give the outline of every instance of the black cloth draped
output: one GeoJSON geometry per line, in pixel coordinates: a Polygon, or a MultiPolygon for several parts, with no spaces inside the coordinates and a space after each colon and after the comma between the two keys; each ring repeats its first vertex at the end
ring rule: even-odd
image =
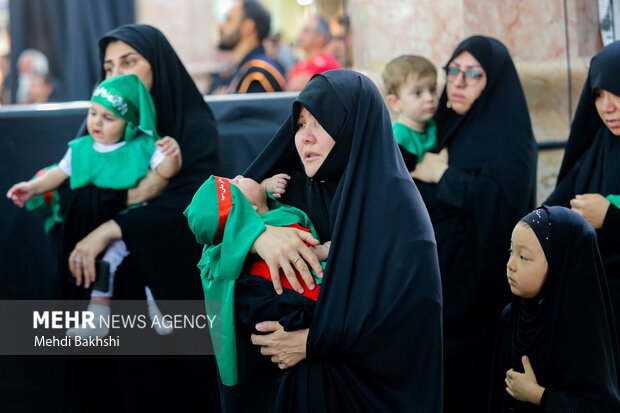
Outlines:
{"type": "Polygon", "coordinates": [[[460,411],[465,400],[471,411],[482,411],[486,402],[491,349],[502,308],[509,302],[509,291],[504,279],[510,235],[514,224],[535,204],[536,174],[536,147],[526,102],[518,76],[508,50],[497,40],[481,36],[474,36],[463,41],[455,50],[448,63],[464,51],[471,53],[484,69],[487,79],[486,87],[465,115],[459,115],[446,105],[448,100],[446,90],[442,93],[435,118],[438,129],[438,151],[447,147],[449,155],[449,167],[436,185],[416,181],[429,212],[436,235],[443,288],[444,308],[445,412],[460,411]],[[462,374],[468,371],[468,380],[463,381],[462,374]]]}
{"type": "Polygon", "coordinates": [[[332,241],[324,279],[310,328],[307,345],[307,359],[282,374],[275,402],[275,410],[283,412],[364,411],[400,411],[441,412],[442,389],[441,324],[441,294],[435,243],[427,212],[403,162],[392,132],[389,116],[379,92],[369,79],[353,71],[333,70],[315,76],[300,94],[293,108],[293,114],[244,175],[260,180],[278,172],[294,174],[283,201],[304,210],[319,230],[323,241],[332,241]],[[295,122],[302,105],[307,108],[336,142],[323,164],[312,179],[302,176],[303,170],[294,144],[295,122]]]}
{"type": "MultiPolygon", "coordinates": [[[[620,194],[620,137],[613,134],[602,121],[595,107],[595,89],[599,88],[620,96],[620,71],[616,70],[620,62],[620,41],[616,41],[602,49],[591,61],[588,77],[584,85],[571,128],[566,149],[555,190],[544,204],[570,207],[570,200],[579,194],[591,193],[603,195],[620,194]]],[[[610,204],[602,228],[597,230],[598,243],[603,261],[613,303],[616,322],[616,331],[620,330],[620,208],[610,204]]]]}
{"type": "Polygon", "coordinates": [[[513,296],[512,302],[504,310],[495,351],[489,409],[489,413],[516,412],[620,412],[619,376],[620,363],[610,299],[603,266],[598,250],[595,231],[582,217],[567,208],[555,206],[538,209],[524,218],[541,243],[549,268],[543,288],[536,297],[529,299],[513,296]],[[505,390],[505,374],[510,368],[523,373],[521,356],[528,356],[538,384],[545,388],[540,407],[513,399],[505,390]]]}

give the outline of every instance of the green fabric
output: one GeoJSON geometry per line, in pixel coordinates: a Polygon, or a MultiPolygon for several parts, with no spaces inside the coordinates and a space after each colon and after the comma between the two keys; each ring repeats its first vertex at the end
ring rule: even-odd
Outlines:
{"type": "Polygon", "coordinates": [[[159,140],[156,129],[156,113],[154,104],[150,93],[139,78],[135,75],[130,75],[118,76],[105,80],[95,89],[91,101],[102,105],[124,120],[127,124],[124,136],[124,140],[128,142],[137,137],[140,131],[159,140]]]}
{"type": "MultiPolygon", "coordinates": [[[[46,194],[38,195],[33,197],[25,203],[25,209],[33,213],[38,217],[44,219],[44,229],[47,234],[50,231],[56,223],[62,222],[62,217],[60,213],[59,194],[55,190],[51,192],[51,198],[49,194],[46,200],[46,194]]],[[[32,179],[33,180],[43,175],[43,171],[47,171],[57,166],[57,164],[52,165],[47,167],[38,172],[32,179]]]]}
{"type": "Polygon", "coordinates": [[[615,206],[619,208],[620,208],[620,195],[609,195],[605,198],[607,199],[615,206]]]}
{"type": "Polygon", "coordinates": [[[319,239],[306,214],[299,209],[281,204],[268,194],[268,205],[271,210],[259,216],[252,206],[237,187],[230,185],[233,205],[228,216],[224,230],[222,240],[219,244],[214,244],[219,224],[219,210],[215,179],[212,175],[198,190],[184,213],[188,220],[189,225],[199,243],[204,245],[202,256],[198,264],[200,270],[206,303],[207,314],[211,315],[219,310],[218,319],[212,324],[211,333],[222,383],[228,387],[238,383],[234,309],[234,291],[235,281],[240,275],[249,252],[254,242],[265,229],[265,225],[280,226],[295,224],[311,229],[313,236],[319,239]]]}
{"type": "Polygon", "coordinates": [[[399,122],[394,122],[392,125],[394,135],[398,144],[404,148],[410,153],[417,156],[419,164],[422,160],[425,153],[435,148],[437,141],[437,129],[434,120],[429,120],[426,125],[426,131],[422,133],[418,132],[399,122]]]}
{"type": "Polygon", "coordinates": [[[155,149],[155,138],[145,134],[140,134],[138,138],[128,141],[122,146],[110,152],[97,152],[93,147],[95,141],[89,134],[69,142],[69,146],[72,150],[71,159],[71,168],[70,185],[72,189],[80,188],[91,184],[100,188],[113,189],[126,189],[135,187],[138,183],[148,172],[150,160],[155,149]]]}

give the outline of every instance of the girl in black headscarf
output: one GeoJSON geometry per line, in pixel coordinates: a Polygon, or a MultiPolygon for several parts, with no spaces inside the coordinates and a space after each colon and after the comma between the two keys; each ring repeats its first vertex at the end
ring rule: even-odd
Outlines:
{"type": "MultiPolygon", "coordinates": [[[[435,245],[429,220],[418,193],[410,178],[392,134],[390,119],[380,94],[368,78],[352,71],[334,70],[317,75],[308,83],[295,102],[292,115],[244,175],[261,180],[280,171],[292,176],[282,201],[304,210],[315,225],[322,241],[331,240],[330,253],[313,319],[309,329],[287,332],[276,322],[266,320],[258,325],[258,330],[269,334],[252,336],[253,344],[262,346],[261,352],[285,371],[278,385],[275,410],[284,412],[367,411],[400,411],[441,412],[441,298],[435,245]],[[295,133],[305,125],[297,120],[303,110],[307,110],[336,142],[317,169],[312,142],[295,133]]],[[[269,228],[254,243],[259,254],[276,244],[262,245],[271,235],[269,228]]],[[[285,258],[300,269],[298,257],[305,254],[293,245],[285,258]]]]}
{"type": "Polygon", "coordinates": [[[620,209],[608,201],[605,197],[620,194],[620,69],[620,41],[616,41],[602,49],[592,60],[589,71],[573,121],[564,157],[555,190],[547,200],[546,204],[570,207],[585,218],[597,231],[598,242],[614,306],[616,325],[616,331],[620,331],[620,238],[618,234],[620,230],[620,209]]]}
{"type": "Polygon", "coordinates": [[[413,173],[430,215],[437,241],[444,297],[445,412],[461,411],[465,399],[470,411],[482,411],[486,403],[491,350],[499,317],[508,300],[508,290],[501,277],[507,255],[506,241],[515,222],[535,205],[536,148],[525,98],[514,65],[507,49],[497,40],[481,36],[474,36],[463,41],[452,54],[446,67],[447,85],[441,97],[435,119],[438,129],[438,155],[428,154],[413,173]]]}
{"type": "Polygon", "coordinates": [[[516,412],[586,412],[608,413],[620,411],[619,375],[620,363],[609,295],[603,266],[598,250],[595,230],[577,213],[563,207],[541,207],[526,216],[514,227],[511,244],[511,256],[507,265],[508,283],[514,295],[511,303],[504,311],[498,337],[493,368],[489,413],[516,412]]]}
{"type": "MultiPolygon", "coordinates": [[[[202,182],[218,170],[217,131],[214,116],[169,42],[158,29],[146,25],[126,25],[110,31],[99,42],[103,78],[132,73],[138,75],[152,95],[157,114],[157,130],[160,136],[173,136],[180,145],[184,162],[180,173],[168,182],[151,173],[135,188],[128,191],[116,191],[87,187],[76,191],[66,190],[60,196],[65,219],[64,240],[64,264],[71,251],[71,257],[82,263],[76,270],[91,278],[95,277],[95,259],[113,239],[122,238],[131,252],[130,257],[119,267],[115,287],[115,298],[144,299],[144,284],[150,287],[156,300],[203,299],[199,273],[195,265],[201,255],[201,249],[187,225],[183,212],[202,182]],[[128,205],[145,202],[149,204],[120,215],[116,215],[128,205]],[[84,211],[94,211],[87,218],[84,211]],[[90,232],[85,238],[80,235],[90,232]]],[[[80,398],[89,392],[83,389],[83,375],[98,371],[94,386],[104,388],[115,386],[111,401],[132,410],[198,409],[202,411],[219,411],[214,362],[211,357],[191,358],[169,357],[118,357],[95,366],[96,361],[89,359],[89,363],[74,363],[74,389],[80,398]],[[80,372],[82,365],[88,365],[88,372],[80,372]]],[[[88,297],[88,291],[72,289],[66,295],[72,297],[88,297]]],[[[84,411],[78,399],[76,410],[84,411]]]]}

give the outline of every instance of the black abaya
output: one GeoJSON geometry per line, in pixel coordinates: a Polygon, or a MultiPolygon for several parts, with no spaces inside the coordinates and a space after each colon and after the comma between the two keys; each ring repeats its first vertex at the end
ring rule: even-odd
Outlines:
{"type": "MultiPolygon", "coordinates": [[[[592,59],[588,76],[583,89],[571,128],[567,146],[555,190],[544,204],[570,207],[570,200],[579,194],[591,193],[606,196],[612,194],[620,194],[620,137],[613,135],[598,115],[595,105],[595,89],[600,88],[620,96],[620,72],[617,68],[620,63],[620,41],[616,41],[604,48],[592,59]]],[[[602,227],[597,230],[598,242],[605,269],[613,304],[616,323],[616,331],[620,330],[620,209],[612,204],[608,209],[602,227]]]]}
{"type": "Polygon", "coordinates": [[[447,92],[443,92],[435,118],[438,129],[438,151],[447,147],[449,155],[449,167],[437,184],[428,184],[416,181],[429,212],[436,235],[444,298],[444,347],[445,373],[444,412],[461,411],[465,400],[471,411],[482,411],[486,403],[491,351],[500,314],[509,299],[509,290],[504,280],[509,238],[515,222],[534,206],[536,182],[536,148],[525,98],[514,65],[506,48],[497,40],[481,36],[474,36],[462,42],[455,50],[448,63],[464,51],[471,53],[485,70],[487,85],[465,115],[461,116],[447,107],[447,92]],[[463,372],[468,372],[468,381],[462,378],[463,372]]]}
{"type": "Polygon", "coordinates": [[[570,209],[557,207],[544,207],[529,214],[523,219],[532,229],[541,244],[549,268],[543,287],[536,297],[528,299],[515,296],[504,312],[495,351],[489,409],[489,413],[518,412],[541,412],[608,413],[620,411],[619,376],[620,363],[609,294],[602,262],[598,251],[595,231],[584,219],[570,209]],[[545,388],[540,406],[518,401],[507,394],[504,379],[509,368],[523,373],[521,358],[527,355],[539,385],[545,388]]]}
{"type": "Polygon", "coordinates": [[[389,116],[379,92],[368,78],[352,71],[333,70],[315,76],[299,95],[290,118],[246,172],[246,176],[262,179],[276,172],[294,174],[283,200],[305,211],[317,228],[321,237],[332,241],[324,279],[307,340],[307,359],[284,372],[278,387],[275,410],[282,412],[369,411],[441,412],[442,388],[441,325],[441,296],[435,244],[427,212],[403,162],[392,132],[389,116]],[[337,142],[312,179],[302,176],[302,167],[294,145],[295,123],[302,104],[337,142]]]}

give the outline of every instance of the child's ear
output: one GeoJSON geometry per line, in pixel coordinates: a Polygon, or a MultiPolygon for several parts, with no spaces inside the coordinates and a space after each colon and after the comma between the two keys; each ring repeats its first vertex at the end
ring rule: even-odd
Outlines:
{"type": "Polygon", "coordinates": [[[401,109],[400,99],[396,95],[392,94],[388,94],[385,99],[386,99],[386,102],[392,111],[400,115],[401,109]]]}

